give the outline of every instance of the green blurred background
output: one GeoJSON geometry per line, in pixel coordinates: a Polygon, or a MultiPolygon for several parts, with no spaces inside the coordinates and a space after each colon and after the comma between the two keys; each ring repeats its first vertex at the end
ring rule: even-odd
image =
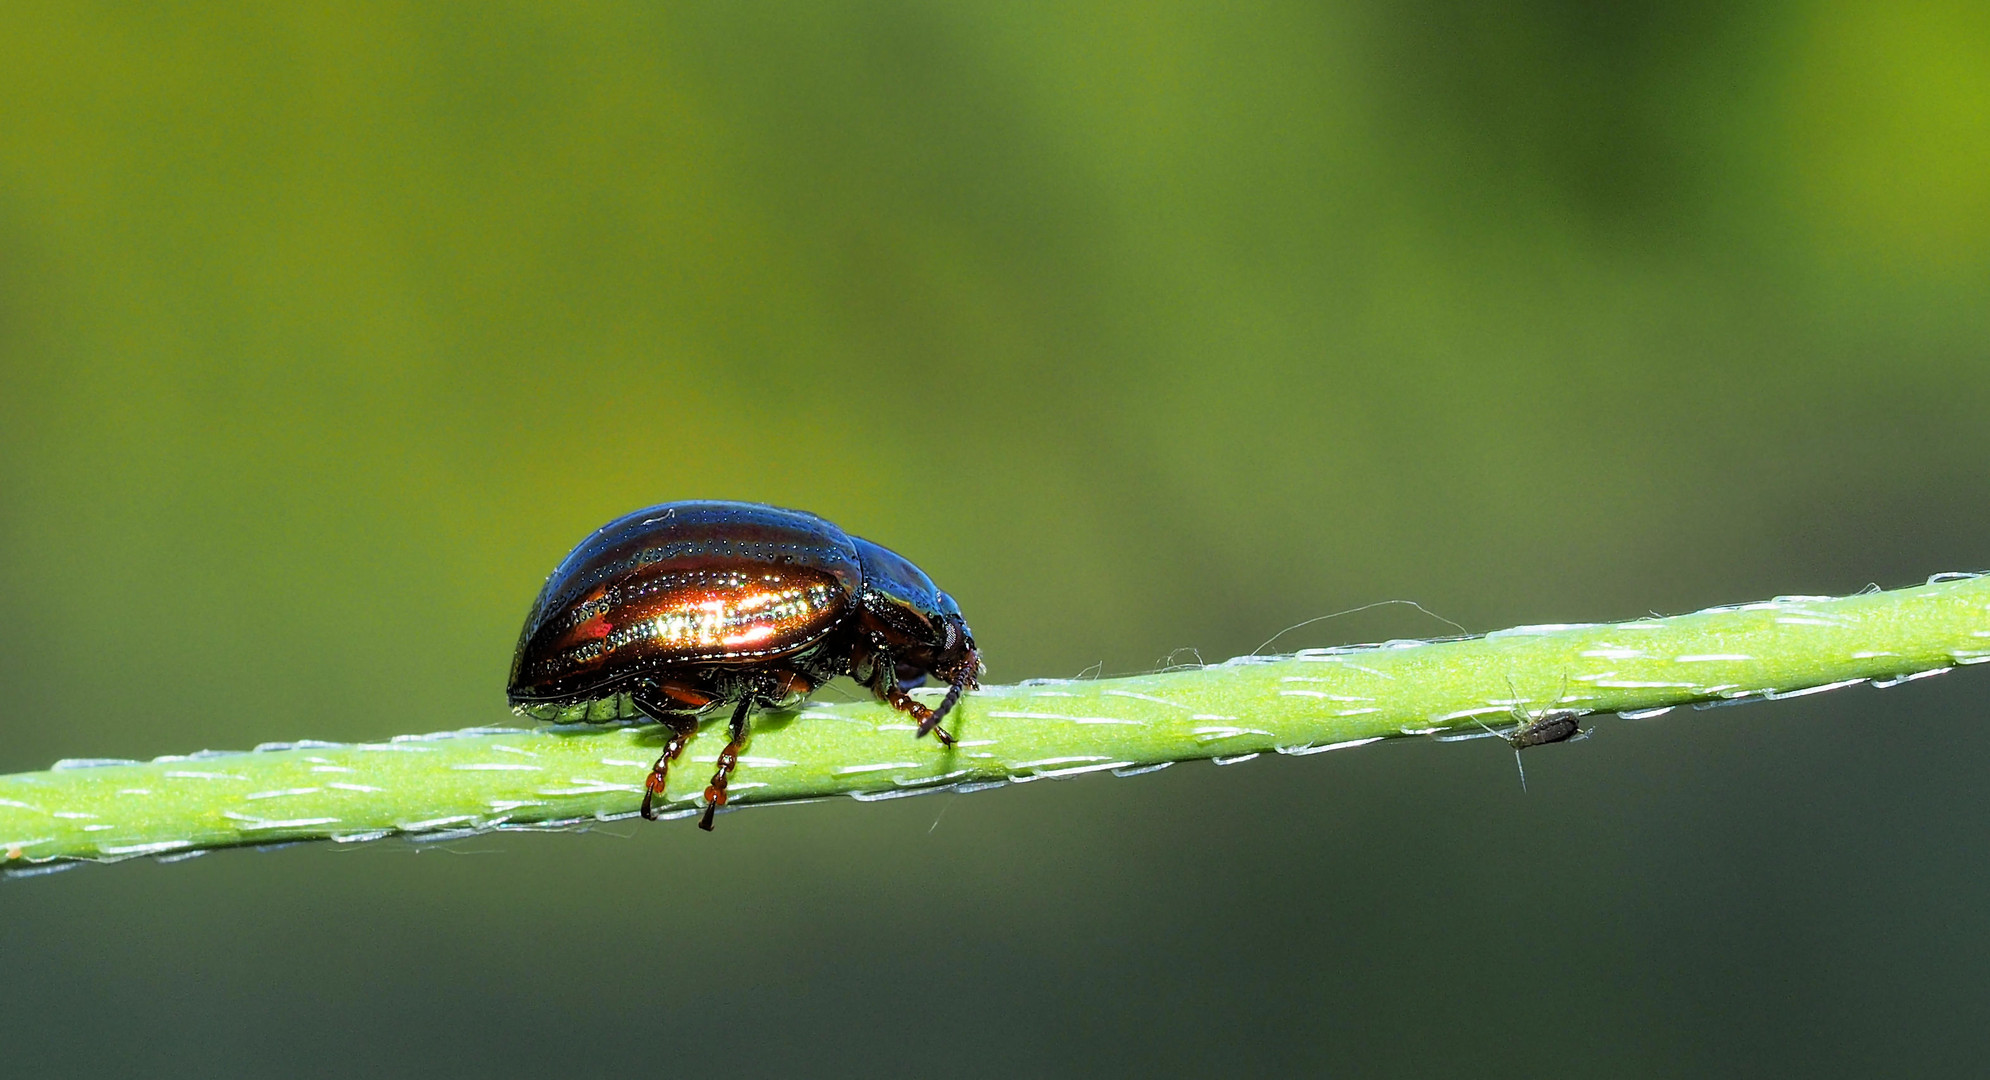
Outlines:
{"type": "MultiPolygon", "coordinates": [[[[0,30],[0,771],[310,737],[349,740],[508,721],[500,693],[520,619],[552,563],[600,521],[658,500],[720,496],[804,507],[910,555],[963,602],[998,682],[1238,655],[1302,618],[1407,597],[1470,627],[1631,617],[1785,593],[1840,593],[1990,564],[1990,10],[1977,3],[1371,3],[1309,5],[228,6],[8,5],[0,30]]],[[[797,1075],[1297,1072],[1587,1074],[1969,1072],[1982,1068],[1990,931],[1983,671],[1927,682],[1627,724],[1530,756],[1527,795],[1499,745],[1423,743],[863,806],[846,801],[733,815],[710,837],[683,823],[417,847],[397,842],[94,868],[0,886],[0,1054],[19,1075],[797,1075]]],[[[1450,632],[1400,606],[1306,627],[1281,648],[1450,632]]]]}

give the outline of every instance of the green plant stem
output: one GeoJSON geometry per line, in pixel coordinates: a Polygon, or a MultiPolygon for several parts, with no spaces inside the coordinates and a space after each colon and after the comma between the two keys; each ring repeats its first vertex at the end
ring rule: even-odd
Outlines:
{"type": "MultiPolygon", "coordinates": [[[[1268,751],[1302,755],[1399,736],[1436,734],[1501,723],[1515,709],[1567,708],[1639,714],[1680,704],[1787,696],[1868,680],[1891,682],[1990,659],[1990,577],[1972,576],[1841,598],[1798,597],[1625,623],[1513,628],[1476,638],[1322,650],[1123,678],[1040,681],[986,689],[967,698],[951,719],[959,745],[914,738],[904,716],[874,703],[810,703],[797,714],[762,714],[731,786],[736,806],[844,795],[874,799],[1213,758],[1223,762],[1268,751]]],[[[251,752],[162,758],[148,763],[60,763],[54,770],[0,777],[0,864],[17,872],[68,861],[178,855],[223,846],[317,839],[351,842],[399,834],[452,836],[493,829],[565,827],[632,816],[662,736],[656,725],[466,730],[362,744],[280,743],[251,752]]],[[[722,723],[705,727],[670,775],[668,813],[693,814],[724,736],[722,723]]]]}

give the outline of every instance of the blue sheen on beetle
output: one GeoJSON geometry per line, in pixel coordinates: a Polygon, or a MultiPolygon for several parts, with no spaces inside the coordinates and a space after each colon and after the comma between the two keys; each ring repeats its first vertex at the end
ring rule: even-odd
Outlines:
{"type": "Polygon", "coordinates": [[[949,747],[953,740],[941,723],[965,691],[976,688],[983,664],[957,603],[914,564],[880,545],[852,536],[813,514],[753,503],[698,501],[660,504],[610,521],[576,547],[551,573],[528,617],[514,657],[507,694],[515,712],[557,722],[607,721],[646,716],[672,732],[648,778],[641,812],[651,819],[671,762],[681,754],[703,716],[731,707],[730,743],[719,756],[700,825],[708,831],[747,739],[752,709],[792,707],[834,676],[847,675],[918,722],[917,737],[932,732],[949,747]],[[929,709],[906,693],[932,675],[950,687],[938,709],[929,709]]]}

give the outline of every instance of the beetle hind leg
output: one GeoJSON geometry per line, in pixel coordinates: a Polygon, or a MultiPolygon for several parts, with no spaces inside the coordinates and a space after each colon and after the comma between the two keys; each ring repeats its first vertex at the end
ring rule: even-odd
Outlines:
{"type": "Polygon", "coordinates": [[[717,758],[717,769],[705,793],[707,804],[698,826],[703,830],[712,831],[715,811],[726,804],[729,779],[746,744],[749,731],[748,718],[755,699],[750,695],[741,699],[729,725],[730,741],[717,758]]]}

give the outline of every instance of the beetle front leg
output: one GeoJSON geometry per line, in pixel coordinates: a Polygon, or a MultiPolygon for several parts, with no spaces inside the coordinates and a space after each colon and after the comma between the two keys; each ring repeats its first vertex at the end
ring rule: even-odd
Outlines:
{"type": "Polygon", "coordinates": [[[919,725],[918,735],[924,735],[929,729],[944,747],[951,747],[956,742],[952,734],[934,722],[934,713],[930,708],[913,699],[896,679],[896,668],[887,654],[880,654],[874,683],[872,689],[880,699],[893,707],[910,715],[919,725]]]}
{"type": "Polygon", "coordinates": [[[909,714],[919,725],[918,735],[924,735],[929,729],[944,747],[952,747],[955,743],[954,736],[935,722],[933,710],[914,700],[895,680],[890,680],[878,693],[890,705],[909,714]]]}
{"type": "Polygon", "coordinates": [[[897,664],[885,643],[874,635],[866,648],[861,648],[853,663],[853,675],[858,675],[860,684],[871,690],[879,700],[911,716],[919,725],[919,736],[931,730],[943,746],[951,747],[955,741],[951,733],[933,724],[933,711],[910,697],[897,678],[897,664]],[[861,677],[867,664],[869,676],[861,677]]]}
{"type": "Polygon", "coordinates": [[[741,700],[730,722],[730,741],[718,757],[716,772],[705,793],[707,806],[698,826],[703,830],[712,831],[715,811],[726,804],[729,777],[745,747],[749,728],[748,718],[755,699],[749,695],[741,700]]]}

